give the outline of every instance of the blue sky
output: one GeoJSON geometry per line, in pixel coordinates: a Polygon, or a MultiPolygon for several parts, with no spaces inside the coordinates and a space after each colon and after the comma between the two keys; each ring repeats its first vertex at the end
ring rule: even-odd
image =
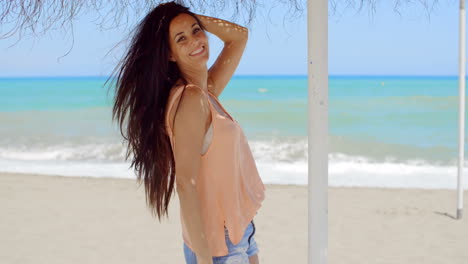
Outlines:
{"type": "MultiPolygon", "coordinates": [[[[338,6],[336,14],[329,10],[329,75],[458,75],[458,1],[440,1],[431,12],[429,18],[426,11],[418,3],[400,8],[401,16],[393,10],[391,2],[377,4],[375,14],[369,15],[369,7],[358,13],[353,9],[338,6]]],[[[122,54],[122,47],[105,56],[108,51],[124,36],[121,30],[100,31],[90,22],[97,14],[87,14],[74,22],[74,43],[71,52],[57,61],[60,57],[68,52],[72,44],[71,34],[65,34],[61,31],[52,31],[40,38],[24,37],[15,46],[8,48],[17,38],[4,39],[0,40],[0,76],[59,76],[108,75],[122,54]]],[[[256,19],[250,27],[249,42],[235,75],[305,75],[307,71],[306,57],[307,49],[306,12],[294,20],[284,19],[284,6],[278,6],[272,9],[268,20],[267,15],[268,10],[259,7],[256,19]]],[[[210,39],[211,50],[208,65],[213,63],[222,46],[221,41],[211,34],[210,39]]],[[[228,19],[221,14],[219,18],[228,19]]],[[[6,29],[0,28],[2,33],[6,29]]]]}

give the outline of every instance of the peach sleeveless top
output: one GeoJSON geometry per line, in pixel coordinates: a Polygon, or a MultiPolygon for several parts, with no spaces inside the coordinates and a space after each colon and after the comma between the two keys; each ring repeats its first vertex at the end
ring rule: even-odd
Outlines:
{"type": "MultiPolygon", "coordinates": [[[[226,245],[224,227],[227,228],[231,242],[236,245],[240,242],[249,223],[253,219],[265,197],[265,187],[260,177],[249,145],[240,125],[229,114],[214,95],[200,88],[208,98],[212,120],[212,139],[207,151],[201,155],[201,164],[196,182],[196,186],[201,205],[201,213],[204,225],[204,230],[212,256],[223,256],[229,253],[226,245]],[[212,104],[218,104],[218,108],[224,111],[225,115],[220,114],[212,104]]],[[[166,109],[166,129],[170,138],[173,151],[176,143],[172,131],[173,120],[169,120],[169,114],[172,107],[177,107],[185,85],[174,85],[170,92],[166,109]]],[[[180,211],[180,217],[182,228],[182,239],[193,252],[193,249],[189,235],[186,230],[186,226],[182,211],[180,211]]]]}

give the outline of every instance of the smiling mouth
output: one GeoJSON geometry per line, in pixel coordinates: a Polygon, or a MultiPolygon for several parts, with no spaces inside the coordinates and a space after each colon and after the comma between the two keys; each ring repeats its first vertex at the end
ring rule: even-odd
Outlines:
{"type": "Polygon", "coordinates": [[[190,52],[190,56],[196,56],[202,54],[205,50],[205,46],[203,45],[202,47],[198,49],[191,53],[190,52]]]}

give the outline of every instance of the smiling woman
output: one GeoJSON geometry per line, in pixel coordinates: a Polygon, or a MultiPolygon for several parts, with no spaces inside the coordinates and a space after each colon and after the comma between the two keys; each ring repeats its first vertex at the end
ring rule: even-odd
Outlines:
{"type": "MultiPolygon", "coordinates": [[[[208,39],[199,22],[191,15],[183,13],[174,18],[171,22],[169,29],[169,37],[170,35],[169,44],[170,48],[169,55],[169,60],[176,63],[182,74],[187,80],[192,79],[191,76],[187,76],[194,72],[199,72],[201,69],[206,68],[206,63],[209,57],[208,43],[208,39]]],[[[201,87],[206,87],[208,84],[200,82],[207,78],[197,78],[197,80],[191,80],[194,81],[198,81],[197,85],[201,87]]]]}
{"type": "Polygon", "coordinates": [[[192,13],[185,7],[172,1],[155,7],[138,25],[130,47],[122,62],[116,68],[116,93],[112,117],[119,122],[122,135],[128,142],[127,159],[133,151],[132,165],[136,169],[137,180],[144,183],[147,204],[158,217],[165,213],[175,184],[179,198],[184,255],[187,263],[258,263],[258,248],[254,239],[255,227],[253,220],[265,197],[265,188],[259,174],[246,137],[241,127],[224,108],[218,98],[231,78],[240,61],[248,39],[248,29],[228,21],[192,13]],[[206,31],[218,36],[224,43],[223,49],[209,70],[206,65],[209,57],[209,45],[206,31]],[[124,128],[125,117],[128,125],[124,128]],[[122,132],[126,128],[127,136],[122,132]]]}

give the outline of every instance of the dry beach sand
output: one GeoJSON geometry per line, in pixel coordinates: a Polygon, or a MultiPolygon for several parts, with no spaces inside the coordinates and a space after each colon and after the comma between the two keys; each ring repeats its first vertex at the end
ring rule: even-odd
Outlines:
{"type": "MultiPolygon", "coordinates": [[[[146,208],[143,186],[138,186],[134,180],[124,179],[52,176],[0,173],[0,207],[2,211],[0,219],[0,263],[114,263],[184,263],[177,194],[171,201],[169,218],[160,222],[152,217],[146,208]]],[[[456,190],[387,189],[371,188],[330,188],[328,193],[329,201],[329,240],[328,259],[331,264],[376,263],[468,263],[468,191],[464,192],[465,216],[463,220],[455,220],[456,190]]],[[[291,263],[307,263],[307,186],[266,185],[266,198],[254,221],[256,226],[255,238],[260,249],[259,258],[262,264],[291,263]]]]}

